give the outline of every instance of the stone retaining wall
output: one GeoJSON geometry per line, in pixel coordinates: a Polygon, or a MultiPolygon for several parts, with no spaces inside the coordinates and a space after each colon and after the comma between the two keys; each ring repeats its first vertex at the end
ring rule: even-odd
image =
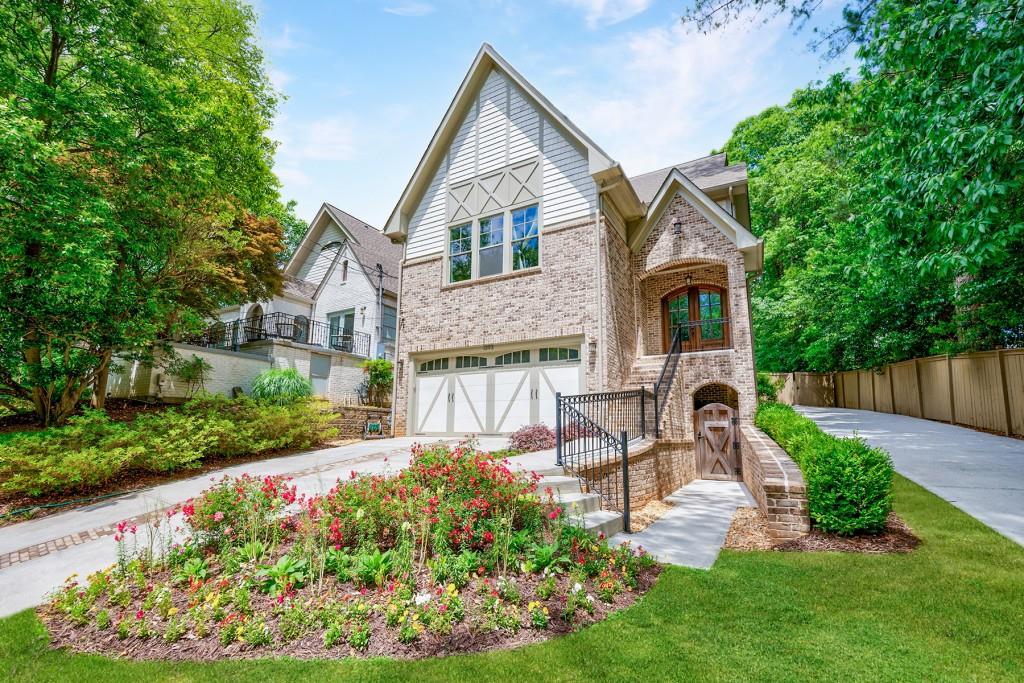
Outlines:
{"type": "Polygon", "coordinates": [[[330,424],[339,430],[339,438],[346,439],[359,439],[363,438],[367,420],[378,419],[382,422],[384,436],[390,436],[390,409],[370,406],[342,405],[337,405],[332,407],[333,412],[337,413],[339,417],[330,424]]]}
{"type": "Polygon", "coordinates": [[[775,538],[786,539],[800,536],[810,531],[810,520],[808,512],[806,486],[799,467],[782,448],[762,431],[751,425],[742,425],[741,430],[741,447],[743,480],[767,518],[770,532],[775,538]]]}

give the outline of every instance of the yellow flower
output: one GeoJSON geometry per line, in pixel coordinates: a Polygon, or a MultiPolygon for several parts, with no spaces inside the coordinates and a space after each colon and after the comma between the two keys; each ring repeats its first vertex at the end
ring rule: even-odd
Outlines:
{"type": "Polygon", "coordinates": [[[168,611],[168,615],[171,616],[177,614],[179,611],[179,609],[175,607],[171,607],[168,611]]]}
{"type": "Polygon", "coordinates": [[[546,615],[550,614],[549,613],[549,611],[548,607],[545,606],[543,609],[543,613],[546,615]]]}

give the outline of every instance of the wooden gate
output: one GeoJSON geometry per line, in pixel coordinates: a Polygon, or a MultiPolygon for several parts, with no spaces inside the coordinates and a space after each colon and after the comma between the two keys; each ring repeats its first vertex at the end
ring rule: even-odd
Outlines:
{"type": "Polygon", "coordinates": [[[736,480],[740,479],[739,471],[738,454],[734,446],[736,435],[734,421],[735,411],[722,403],[714,403],[704,406],[695,412],[695,425],[697,440],[697,457],[700,477],[705,479],[736,480]]]}

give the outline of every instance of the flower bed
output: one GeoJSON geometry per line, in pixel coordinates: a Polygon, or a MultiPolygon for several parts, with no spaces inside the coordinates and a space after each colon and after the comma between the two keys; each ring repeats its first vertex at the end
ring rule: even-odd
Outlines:
{"type": "Polygon", "coordinates": [[[538,497],[536,480],[513,473],[504,462],[465,446],[453,449],[440,445],[414,451],[411,466],[393,477],[353,475],[323,496],[303,497],[287,479],[281,477],[225,479],[180,508],[183,527],[177,531],[166,522],[144,540],[134,527],[118,530],[118,563],[80,583],[73,576],[40,611],[55,646],[143,659],[161,658],[206,660],[286,655],[305,658],[353,655],[415,657],[488,649],[541,640],[592,623],[630,604],[653,584],[659,569],[650,556],[627,545],[616,548],[567,521],[560,509],[538,497]]]}

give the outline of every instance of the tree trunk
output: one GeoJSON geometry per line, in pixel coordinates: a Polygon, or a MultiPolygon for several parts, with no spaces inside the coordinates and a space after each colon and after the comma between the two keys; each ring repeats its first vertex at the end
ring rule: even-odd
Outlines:
{"type": "Polygon", "coordinates": [[[109,369],[112,356],[112,351],[106,349],[102,354],[100,364],[93,385],[93,391],[92,404],[94,408],[101,410],[105,410],[105,404],[109,375],[109,369]]]}

